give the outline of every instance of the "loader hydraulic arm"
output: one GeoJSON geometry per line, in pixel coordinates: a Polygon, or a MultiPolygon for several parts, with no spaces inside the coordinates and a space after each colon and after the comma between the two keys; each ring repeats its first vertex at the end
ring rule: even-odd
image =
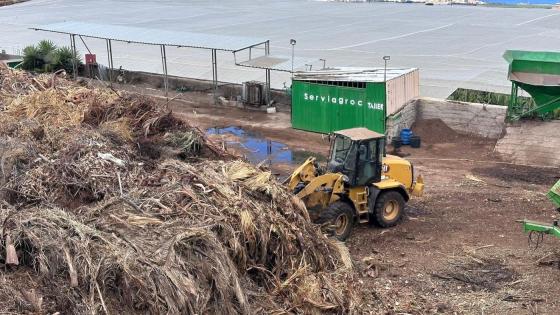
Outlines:
{"type": "Polygon", "coordinates": [[[296,169],[294,171],[288,179],[288,187],[292,192],[298,184],[302,183],[306,184],[310,182],[314,178],[318,175],[316,167],[316,159],[313,157],[309,157],[305,162],[296,169]]]}
{"type": "Polygon", "coordinates": [[[298,192],[296,196],[305,201],[308,208],[312,208],[318,206],[325,208],[331,203],[339,199],[339,195],[344,192],[344,188],[343,175],[338,173],[329,173],[313,178],[302,190],[298,192]]]}
{"type": "Polygon", "coordinates": [[[331,203],[339,199],[339,194],[343,193],[344,189],[343,175],[338,173],[329,173],[321,175],[317,168],[316,158],[310,156],[305,162],[296,169],[288,179],[288,188],[304,201],[308,208],[319,207],[325,208],[331,203]]]}

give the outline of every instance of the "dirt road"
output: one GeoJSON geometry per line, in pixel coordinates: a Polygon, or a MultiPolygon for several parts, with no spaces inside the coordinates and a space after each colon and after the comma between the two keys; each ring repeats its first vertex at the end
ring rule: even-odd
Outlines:
{"type": "MultiPolygon", "coordinates": [[[[524,179],[516,177],[518,169],[494,164],[429,160],[418,160],[414,162],[418,171],[425,175],[426,193],[424,197],[412,200],[408,208],[407,219],[394,229],[384,230],[364,226],[358,228],[353,236],[347,243],[361,271],[366,292],[371,291],[372,300],[371,307],[373,314],[381,311],[420,314],[433,312],[467,314],[557,314],[560,309],[557,298],[560,293],[557,284],[560,279],[560,269],[553,266],[542,266],[536,263],[559,247],[559,241],[548,237],[538,250],[529,249],[527,239],[516,219],[530,218],[550,222],[554,213],[551,204],[543,194],[553,183],[557,175],[548,170],[521,168],[521,172],[529,172],[524,179]]],[[[542,261],[557,260],[558,256],[551,256],[542,261]]],[[[414,161],[414,152],[409,158],[414,161]]],[[[429,148],[424,154],[430,154],[429,148]]]]}
{"type": "MultiPolygon", "coordinates": [[[[453,134],[438,122],[424,122],[416,125],[415,129],[422,135],[423,145],[420,149],[403,148],[401,154],[414,163],[415,171],[423,175],[426,183],[425,197],[413,199],[409,204],[406,218],[396,228],[382,229],[365,225],[356,227],[347,244],[355,262],[358,275],[356,289],[362,291],[365,302],[361,307],[366,314],[425,314],[429,313],[464,314],[558,314],[560,310],[560,286],[560,270],[557,265],[560,241],[547,236],[537,250],[528,247],[528,239],[517,220],[526,218],[550,222],[557,215],[545,194],[560,176],[560,169],[519,166],[502,163],[492,152],[494,145],[492,141],[453,134]]],[[[288,113],[267,114],[262,112],[184,103],[173,103],[173,110],[201,128],[236,126],[256,132],[266,138],[284,143],[291,149],[327,155],[328,145],[321,135],[290,129],[288,113]]],[[[284,167],[288,170],[293,166],[288,163],[284,167]]]]}

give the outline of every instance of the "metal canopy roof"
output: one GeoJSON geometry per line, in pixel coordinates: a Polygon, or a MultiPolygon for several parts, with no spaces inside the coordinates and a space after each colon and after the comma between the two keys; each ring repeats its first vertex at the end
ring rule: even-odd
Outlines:
{"type": "MultiPolygon", "coordinates": [[[[292,72],[292,62],[291,57],[281,56],[265,55],[245,61],[236,64],[245,67],[253,68],[266,69],[277,71],[292,72]]],[[[314,59],[298,57],[294,57],[294,69],[304,68],[306,65],[310,65],[320,60],[314,59]]]]}
{"type": "MultiPolygon", "coordinates": [[[[385,68],[367,68],[345,67],[338,67],[336,68],[328,68],[323,70],[302,72],[297,72],[294,77],[295,80],[306,81],[332,81],[355,82],[383,82],[385,79],[385,68]]],[[[417,70],[416,68],[386,68],[386,77],[387,81],[417,70]]]]}
{"type": "Polygon", "coordinates": [[[134,43],[153,45],[160,45],[220,50],[223,51],[236,51],[266,43],[267,39],[232,36],[219,35],[199,33],[171,31],[165,30],[123,26],[118,25],[83,23],[83,22],[69,21],[33,27],[30,29],[66,34],[83,36],[93,38],[106,39],[134,43]]]}

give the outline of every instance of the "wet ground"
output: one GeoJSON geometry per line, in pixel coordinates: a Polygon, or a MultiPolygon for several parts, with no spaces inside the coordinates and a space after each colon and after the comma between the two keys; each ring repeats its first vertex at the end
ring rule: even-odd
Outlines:
{"type": "Polygon", "coordinates": [[[318,153],[290,147],[285,143],[267,138],[260,132],[252,130],[246,130],[240,127],[233,126],[227,127],[212,127],[205,130],[210,139],[224,143],[225,147],[243,156],[249,161],[254,164],[259,164],[268,166],[273,172],[281,180],[290,174],[293,169],[305,161],[311,155],[317,158],[320,163],[326,160],[324,156],[318,153]]]}
{"type": "Polygon", "coordinates": [[[231,126],[229,127],[215,127],[206,129],[206,134],[210,136],[224,136],[222,138],[228,148],[234,147],[238,150],[244,151],[246,156],[249,161],[255,164],[266,162],[273,164],[282,163],[290,163],[295,162],[292,150],[285,144],[280,142],[264,138],[262,135],[256,132],[248,132],[241,127],[231,126]]]}
{"type": "MultiPolygon", "coordinates": [[[[528,245],[528,239],[517,220],[526,218],[550,223],[558,214],[545,194],[560,176],[560,169],[528,167],[508,164],[501,161],[492,152],[496,141],[455,135],[444,138],[424,133],[421,149],[402,147],[399,153],[414,164],[415,172],[423,175],[426,183],[425,196],[409,201],[406,218],[397,226],[389,229],[381,229],[367,225],[357,225],[346,243],[354,260],[357,279],[353,280],[365,301],[360,308],[367,314],[559,314],[560,274],[557,263],[560,258],[560,240],[546,235],[538,248],[528,245]]],[[[318,134],[295,130],[289,127],[290,116],[286,113],[268,114],[262,112],[177,102],[172,105],[172,109],[191,123],[212,134],[210,138],[216,141],[225,141],[232,150],[238,150],[255,162],[268,157],[268,143],[274,144],[270,155],[273,171],[288,175],[300,159],[297,152],[326,156],[328,152],[328,141],[318,134]]],[[[427,128],[420,126],[417,130],[422,131],[427,128]]]]}

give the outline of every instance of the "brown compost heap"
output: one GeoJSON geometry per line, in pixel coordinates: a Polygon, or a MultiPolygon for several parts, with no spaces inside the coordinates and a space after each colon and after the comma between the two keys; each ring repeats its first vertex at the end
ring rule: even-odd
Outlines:
{"type": "Polygon", "coordinates": [[[356,311],[350,259],[344,246],[326,238],[310,220],[305,207],[266,171],[247,164],[206,139],[203,133],[173,116],[166,106],[146,97],[75,83],[53,74],[34,75],[0,66],[0,281],[0,313],[123,314],[262,314],[352,313],[356,311]]]}

